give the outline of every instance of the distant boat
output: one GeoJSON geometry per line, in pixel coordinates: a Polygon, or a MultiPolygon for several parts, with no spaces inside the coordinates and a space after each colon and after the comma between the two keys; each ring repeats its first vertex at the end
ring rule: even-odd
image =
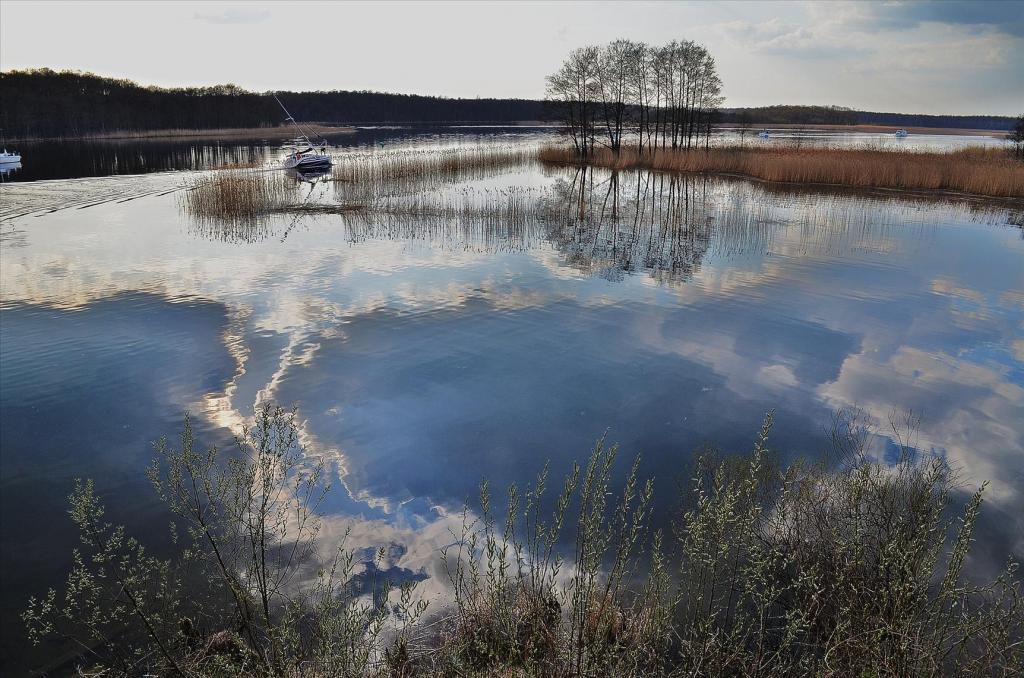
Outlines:
{"type": "Polygon", "coordinates": [[[16,153],[8,152],[5,148],[0,154],[0,164],[7,164],[20,163],[22,158],[20,154],[16,153]]]}
{"type": "Polygon", "coordinates": [[[766,139],[770,138],[769,132],[767,130],[763,129],[758,133],[758,137],[762,139],[766,139]]]}
{"type": "Polygon", "coordinates": [[[332,162],[330,156],[326,154],[326,139],[321,144],[318,150],[313,144],[306,133],[284,106],[275,93],[274,97],[286,114],[286,120],[292,122],[299,132],[299,137],[294,139],[289,152],[281,161],[284,168],[299,170],[314,170],[331,168],[332,162]]]}
{"type": "Polygon", "coordinates": [[[906,129],[899,129],[895,132],[895,136],[899,138],[903,138],[908,136],[908,133],[906,129]]]}

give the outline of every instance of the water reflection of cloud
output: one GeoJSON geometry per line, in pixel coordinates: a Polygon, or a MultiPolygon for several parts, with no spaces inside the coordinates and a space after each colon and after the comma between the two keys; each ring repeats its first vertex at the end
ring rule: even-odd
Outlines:
{"type": "MultiPolygon", "coordinates": [[[[597,224],[574,239],[563,231],[524,250],[495,250],[368,231],[355,241],[341,218],[309,219],[284,242],[236,244],[183,239],[174,213],[141,202],[107,224],[103,239],[81,226],[76,215],[55,214],[17,250],[3,249],[4,304],[30,302],[72,313],[125,290],[146,290],[186,311],[210,302],[226,310],[214,344],[229,355],[227,367],[185,399],[214,425],[237,433],[259,402],[297,403],[310,455],[324,459],[343,491],[332,493],[326,543],[352,527],[359,548],[401,543],[391,567],[436,578],[436,547],[449,537],[450,513],[484,477],[524,483],[551,455],[563,466],[582,455],[607,427],[628,453],[644,452],[647,467],[668,485],[695,444],[706,438],[744,450],[764,410],[778,408],[781,444],[812,453],[829,409],[859,405],[881,420],[894,408],[911,407],[924,413],[923,442],[966,467],[972,480],[994,479],[992,498],[1004,506],[1019,506],[1021,478],[1006,474],[1024,455],[1020,369],[1024,344],[1005,339],[1021,333],[1024,280],[1004,277],[1022,251],[1021,240],[971,225],[992,215],[941,205],[918,208],[907,202],[771,194],[751,184],[712,181],[690,186],[693,207],[676,235],[707,240],[660,258],[660,230],[635,231],[624,198],[618,222],[597,224]],[[1002,363],[985,353],[985,346],[1004,346],[1002,363]]],[[[623,178],[623,192],[637,188],[623,178]]]]}

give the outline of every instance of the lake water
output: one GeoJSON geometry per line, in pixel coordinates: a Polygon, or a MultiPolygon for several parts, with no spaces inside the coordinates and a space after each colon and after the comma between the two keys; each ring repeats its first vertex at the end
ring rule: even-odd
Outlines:
{"type": "MultiPolygon", "coordinates": [[[[282,141],[257,138],[222,142],[201,139],[95,140],[63,143],[35,142],[14,144],[25,160],[18,167],[0,166],[0,177],[4,181],[27,181],[149,173],[154,172],[210,169],[227,165],[272,164],[281,153],[282,141]]],[[[728,128],[714,137],[714,144],[740,144],[754,146],[770,146],[774,144],[844,147],[869,147],[916,150],[949,150],[971,146],[1001,147],[1006,145],[1000,132],[989,136],[946,134],[914,134],[904,138],[895,138],[892,134],[788,129],[770,129],[771,138],[765,141],[757,137],[757,129],[743,131],[728,128]]],[[[555,130],[550,127],[436,127],[420,126],[416,127],[357,127],[353,133],[330,135],[328,142],[330,153],[357,149],[404,148],[410,144],[443,143],[554,138],[555,130]]]]}
{"type": "MultiPolygon", "coordinates": [[[[285,215],[242,226],[198,218],[183,210],[181,185],[200,174],[172,173],[23,183],[0,187],[0,516],[3,659],[10,671],[27,661],[16,616],[29,596],[59,582],[75,540],[64,502],[76,477],[93,477],[112,517],[160,546],[166,522],[143,475],[155,438],[177,434],[185,411],[191,412],[202,442],[225,444],[262,401],[297,407],[311,455],[325,459],[335,482],[327,501],[326,542],[351,527],[354,546],[390,546],[387,570],[395,577],[421,580],[427,592],[444,588],[436,549],[450,542],[459,509],[484,477],[498,486],[528,482],[548,459],[559,476],[603,434],[622,445],[622,465],[642,453],[642,474],[656,477],[664,522],[674,487],[697,446],[709,442],[729,450],[749,450],[765,412],[776,412],[773,446],[785,457],[819,455],[834,411],[859,407],[880,425],[871,449],[885,460],[895,447],[886,423],[892,413],[912,411],[922,418],[914,446],[950,459],[968,486],[988,479],[990,486],[973,572],[987,572],[1024,552],[1024,205],[774,189],[747,181],[547,170],[528,164],[399,195],[396,200],[461,208],[428,216],[315,214],[285,215]]],[[[330,204],[346,188],[299,181],[289,189],[317,204],[330,204]]],[[[429,151],[453,138],[392,138],[385,145],[429,151]]]]}

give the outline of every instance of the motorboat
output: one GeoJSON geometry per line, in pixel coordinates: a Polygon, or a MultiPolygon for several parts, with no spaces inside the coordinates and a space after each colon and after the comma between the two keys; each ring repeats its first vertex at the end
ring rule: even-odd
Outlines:
{"type": "Polygon", "coordinates": [[[7,181],[10,176],[18,171],[22,166],[20,162],[8,163],[10,162],[0,163],[0,181],[7,181]]]}
{"type": "Polygon", "coordinates": [[[765,129],[763,129],[758,133],[758,137],[762,139],[766,139],[770,138],[769,132],[765,129]]]}
{"type": "Polygon", "coordinates": [[[0,164],[6,164],[21,163],[22,156],[15,152],[8,152],[5,148],[0,154],[0,164]]]}
{"type": "Polygon", "coordinates": [[[275,99],[287,116],[285,121],[290,121],[296,128],[299,134],[288,147],[290,152],[281,159],[281,164],[285,169],[310,171],[315,170],[324,170],[330,168],[332,164],[331,158],[326,152],[326,139],[317,147],[310,141],[309,137],[275,94],[275,99]]]}
{"type": "Polygon", "coordinates": [[[285,169],[306,171],[319,170],[325,170],[331,167],[332,163],[330,156],[323,152],[319,152],[311,146],[297,147],[290,151],[282,160],[282,164],[285,169]]]}
{"type": "Polygon", "coordinates": [[[904,138],[908,136],[908,131],[905,129],[900,129],[896,130],[895,135],[898,138],[904,138]]]}

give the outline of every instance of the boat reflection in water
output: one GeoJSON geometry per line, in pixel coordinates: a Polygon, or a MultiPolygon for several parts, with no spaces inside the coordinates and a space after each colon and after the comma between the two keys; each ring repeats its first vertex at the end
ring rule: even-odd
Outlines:
{"type": "Polygon", "coordinates": [[[329,180],[330,172],[329,166],[313,169],[290,169],[286,170],[287,175],[298,184],[305,183],[313,185],[325,183],[329,180]]]}

